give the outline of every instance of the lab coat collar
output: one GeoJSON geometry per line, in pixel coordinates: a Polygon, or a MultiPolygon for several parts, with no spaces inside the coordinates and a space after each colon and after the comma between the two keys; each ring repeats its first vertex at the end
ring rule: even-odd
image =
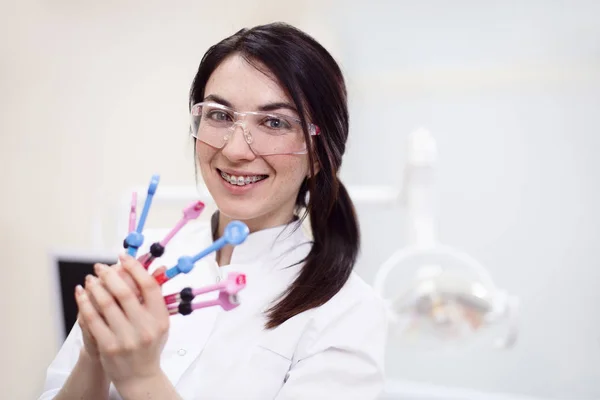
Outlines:
{"type": "MultiPolygon", "coordinates": [[[[272,260],[282,255],[286,252],[300,245],[312,242],[305,234],[301,222],[297,216],[290,223],[250,233],[244,242],[233,249],[230,265],[253,263],[260,261],[272,260]]],[[[213,238],[217,239],[217,233],[219,214],[218,210],[212,216],[211,221],[213,238]]]]}

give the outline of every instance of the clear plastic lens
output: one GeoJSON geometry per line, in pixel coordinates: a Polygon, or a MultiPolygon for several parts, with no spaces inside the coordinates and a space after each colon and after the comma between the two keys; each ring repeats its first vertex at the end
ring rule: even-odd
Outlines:
{"type": "Polygon", "coordinates": [[[237,131],[239,126],[243,131],[244,139],[255,153],[262,155],[277,154],[302,154],[306,152],[306,146],[300,121],[293,117],[274,113],[252,112],[239,113],[219,104],[209,103],[205,104],[201,103],[192,107],[191,114],[191,123],[192,135],[198,139],[216,148],[222,148],[237,131]]]}

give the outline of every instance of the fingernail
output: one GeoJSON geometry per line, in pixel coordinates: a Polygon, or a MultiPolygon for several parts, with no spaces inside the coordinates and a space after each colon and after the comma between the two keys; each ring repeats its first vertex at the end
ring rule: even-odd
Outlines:
{"type": "Polygon", "coordinates": [[[75,288],[75,291],[76,295],[81,295],[84,289],[83,288],[81,285],[77,285],[75,288]]]}
{"type": "Polygon", "coordinates": [[[94,265],[94,269],[97,275],[98,275],[102,272],[106,270],[108,267],[107,265],[99,263],[98,263],[94,265]]]}
{"type": "Polygon", "coordinates": [[[133,266],[135,261],[136,261],[133,257],[127,256],[125,256],[122,261],[121,264],[124,268],[129,269],[133,266]]]}

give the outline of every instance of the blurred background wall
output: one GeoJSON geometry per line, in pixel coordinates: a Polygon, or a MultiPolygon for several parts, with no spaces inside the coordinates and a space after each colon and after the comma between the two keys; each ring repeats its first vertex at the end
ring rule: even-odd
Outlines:
{"type": "MultiPolygon", "coordinates": [[[[0,396],[7,399],[33,399],[39,394],[46,367],[57,351],[49,253],[58,249],[90,250],[95,223],[112,233],[122,192],[131,185],[146,185],[151,173],[160,172],[163,185],[194,185],[192,149],[187,134],[187,94],[198,63],[208,46],[244,27],[283,19],[314,35],[342,64],[349,86],[351,109],[351,136],[341,175],[347,184],[401,184],[407,134],[421,125],[432,131],[439,145],[438,208],[440,240],[469,252],[488,267],[499,285],[522,297],[521,338],[516,348],[508,352],[480,349],[452,354],[422,354],[390,345],[387,374],[392,378],[558,399],[600,399],[600,316],[598,312],[600,265],[593,250],[600,238],[600,160],[596,155],[600,147],[600,1],[442,1],[196,1],[0,1],[0,135],[1,185],[0,207],[2,264],[0,323],[2,366],[0,396]]],[[[358,271],[370,283],[379,265],[405,242],[393,225],[402,223],[402,211],[360,206],[364,240],[358,271]]]]}

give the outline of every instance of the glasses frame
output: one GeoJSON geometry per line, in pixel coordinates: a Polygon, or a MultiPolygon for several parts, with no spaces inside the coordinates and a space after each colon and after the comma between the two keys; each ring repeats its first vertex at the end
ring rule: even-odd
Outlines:
{"type": "MultiPolygon", "coordinates": [[[[194,108],[199,107],[210,106],[228,112],[234,116],[234,121],[231,126],[226,129],[230,131],[230,135],[225,137],[223,146],[219,148],[224,148],[232,134],[234,134],[237,126],[241,126],[244,133],[244,139],[252,151],[259,155],[284,155],[289,154],[293,155],[298,154],[306,154],[308,151],[308,145],[305,150],[296,152],[274,153],[258,153],[251,147],[252,139],[247,137],[248,133],[252,134],[245,122],[245,118],[249,115],[270,116],[278,118],[284,118],[292,120],[302,125],[302,123],[300,119],[287,115],[270,112],[258,111],[237,111],[229,107],[219,103],[209,101],[196,103],[190,107],[190,130],[191,136],[198,140],[200,140],[214,147],[214,146],[198,137],[198,131],[194,133],[194,116],[193,112],[194,108]]],[[[307,124],[309,135],[311,137],[320,135],[320,128],[316,125],[312,123],[307,124]]],[[[200,126],[198,122],[198,130],[200,126]]]]}

